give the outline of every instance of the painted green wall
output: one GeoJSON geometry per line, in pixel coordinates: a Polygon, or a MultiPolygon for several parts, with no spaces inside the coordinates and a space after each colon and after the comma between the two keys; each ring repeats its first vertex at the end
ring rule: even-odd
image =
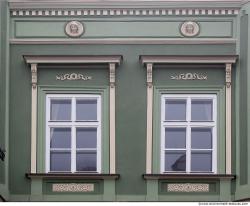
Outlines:
{"type": "Polygon", "coordinates": [[[248,119],[247,115],[249,115],[244,111],[247,111],[248,106],[247,102],[248,94],[248,88],[246,84],[248,77],[248,61],[247,63],[248,55],[248,16],[249,15],[245,14],[241,17],[241,30],[242,28],[241,37],[241,48],[240,52],[241,58],[241,65],[240,81],[241,79],[240,90],[240,142],[240,184],[243,185],[248,183],[248,167],[246,167],[248,161],[247,158],[247,152],[248,148],[247,141],[248,133],[247,129],[248,123],[248,119]]]}
{"type": "Polygon", "coordinates": [[[6,154],[5,161],[0,161],[0,191],[2,191],[3,195],[4,196],[5,196],[7,192],[8,182],[8,157],[9,153],[8,148],[8,108],[6,96],[7,96],[8,78],[8,40],[7,42],[8,36],[8,19],[7,17],[8,13],[7,4],[5,1],[1,1],[0,4],[0,59],[0,112],[1,116],[0,121],[0,146],[1,148],[6,150],[6,154]]]}
{"type": "Polygon", "coordinates": [[[236,152],[236,174],[239,178],[235,181],[235,199],[242,199],[249,198],[250,184],[250,152],[249,148],[250,144],[250,130],[249,119],[250,115],[249,108],[250,95],[249,80],[250,76],[249,67],[249,50],[250,46],[249,37],[250,37],[249,30],[250,23],[249,21],[250,7],[250,3],[248,3],[243,6],[240,14],[238,23],[239,27],[238,38],[239,38],[238,45],[240,57],[238,64],[238,71],[236,74],[237,82],[238,89],[236,86],[236,95],[238,96],[238,100],[236,100],[236,114],[238,113],[240,115],[236,115],[236,119],[240,121],[236,121],[236,144],[235,148],[236,152]]]}
{"type": "MultiPolygon", "coordinates": [[[[163,38],[167,36],[169,38],[181,38],[182,36],[179,31],[180,24],[182,23],[183,19],[173,18],[159,18],[156,20],[148,20],[141,18],[133,19],[125,18],[117,20],[118,19],[100,19],[96,20],[79,18],[78,20],[84,24],[85,30],[84,35],[79,38],[101,38],[114,37],[118,38],[127,37],[147,37],[154,38],[159,37],[163,38]],[[112,29],[114,28],[120,28],[118,29],[112,29]]],[[[13,18],[11,36],[13,38],[68,38],[64,31],[64,27],[69,20],[67,19],[46,19],[40,18],[35,20],[27,18],[21,19],[17,19],[13,18]]],[[[208,37],[213,38],[225,38],[232,37],[234,28],[233,19],[229,18],[213,19],[196,17],[191,19],[197,21],[202,29],[199,34],[198,38],[204,38],[208,37]]]]}
{"type": "MultiPolygon", "coordinates": [[[[30,106],[31,98],[30,71],[28,67],[24,62],[22,55],[26,54],[40,55],[44,54],[49,55],[87,55],[96,54],[100,55],[107,54],[119,54],[123,55],[124,61],[118,69],[116,73],[116,147],[117,172],[122,176],[116,183],[116,193],[119,195],[145,195],[146,191],[146,183],[141,176],[145,172],[146,124],[146,70],[139,64],[139,55],[165,54],[192,55],[228,55],[235,54],[235,46],[231,45],[220,46],[212,45],[196,45],[182,46],[178,45],[158,46],[153,45],[149,46],[143,45],[102,45],[101,47],[97,45],[75,45],[53,46],[40,45],[26,46],[11,45],[11,54],[10,65],[11,71],[10,82],[10,154],[10,190],[11,194],[30,194],[30,180],[25,178],[25,173],[29,172],[30,162],[30,106]]],[[[47,79],[44,75],[45,70],[38,73],[42,76],[38,80],[39,84],[55,84],[55,74],[62,73],[57,68],[47,69],[49,75],[47,79]]],[[[98,81],[101,85],[107,85],[108,71],[101,71],[103,75],[98,75],[98,70],[92,74],[98,81]]],[[[80,84],[79,82],[74,81],[66,83],[74,85],[80,84]]],[[[217,80],[215,76],[214,81],[223,81],[218,79],[223,76],[220,74],[217,80]]],[[[154,76],[159,76],[158,71],[155,71],[154,76]]],[[[82,82],[82,84],[92,84],[89,82],[82,82]]],[[[69,72],[73,70],[68,69],[69,72]]]]}

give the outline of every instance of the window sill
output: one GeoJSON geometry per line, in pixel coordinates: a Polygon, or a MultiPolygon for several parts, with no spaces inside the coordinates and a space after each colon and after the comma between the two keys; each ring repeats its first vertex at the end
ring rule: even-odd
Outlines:
{"type": "Polygon", "coordinates": [[[115,180],[120,178],[120,174],[94,174],[78,173],[74,174],[70,173],[26,173],[26,177],[29,179],[39,178],[44,179],[81,179],[96,180],[113,179],[115,180]]]}
{"type": "Polygon", "coordinates": [[[213,180],[224,179],[235,179],[236,177],[236,175],[228,174],[144,174],[142,175],[145,180],[150,180],[167,179],[184,179],[188,180],[199,179],[213,180]]]}

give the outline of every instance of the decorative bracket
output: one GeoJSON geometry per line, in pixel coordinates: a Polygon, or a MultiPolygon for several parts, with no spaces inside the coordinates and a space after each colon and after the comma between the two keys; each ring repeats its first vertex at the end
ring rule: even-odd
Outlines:
{"type": "Polygon", "coordinates": [[[226,79],[226,87],[229,88],[231,87],[231,76],[232,64],[226,64],[226,71],[225,69],[226,75],[225,74],[226,79]]]}
{"type": "Polygon", "coordinates": [[[148,63],[147,66],[147,86],[151,88],[153,85],[153,79],[152,75],[153,65],[152,63],[148,63]]]}
{"type": "Polygon", "coordinates": [[[32,77],[31,75],[31,80],[32,88],[35,89],[37,88],[37,64],[31,64],[31,73],[32,77]]]}
{"type": "Polygon", "coordinates": [[[110,79],[110,84],[111,88],[114,88],[115,86],[115,63],[110,63],[109,65],[110,79]]]}

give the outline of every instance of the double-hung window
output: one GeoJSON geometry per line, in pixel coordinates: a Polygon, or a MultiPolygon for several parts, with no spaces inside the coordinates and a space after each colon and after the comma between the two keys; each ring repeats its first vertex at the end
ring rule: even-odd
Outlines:
{"type": "Polygon", "coordinates": [[[216,95],[210,94],[205,95],[197,94],[164,94],[161,98],[161,173],[216,173],[216,167],[217,163],[216,158],[216,140],[217,100],[216,95]]]}
{"type": "Polygon", "coordinates": [[[70,173],[79,172],[94,172],[101,173],[101,95],[83,94],[47,94],[46,99],[46,172],[72,172],[70,173]]]}

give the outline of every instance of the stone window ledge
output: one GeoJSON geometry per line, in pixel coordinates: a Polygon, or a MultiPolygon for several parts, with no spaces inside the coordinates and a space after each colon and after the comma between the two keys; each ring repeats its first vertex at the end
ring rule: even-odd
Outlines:
{"type": "Polygon", "coordinates": [[[92,180],[98,180],[111,179],[115,180],[120,178],[120,174],[98,174],[92,173],[94,174],[78,173],[41,173],[26,173],[26,177],[29,179],[39,179],[37,178],[44,179],[80,179],[85,180],[83,179],[92,180]]]}
{"type": "Polygon", "coordinates": [[[196,179],[203,180],[213,180],[226,179],[230,180],[231,179],[235,179],[236,177],[236,175],[228,174],[143,174],[142,177],[146,180],[181,180],[179,179],[186,180],[192,180],[196,179]]]}

